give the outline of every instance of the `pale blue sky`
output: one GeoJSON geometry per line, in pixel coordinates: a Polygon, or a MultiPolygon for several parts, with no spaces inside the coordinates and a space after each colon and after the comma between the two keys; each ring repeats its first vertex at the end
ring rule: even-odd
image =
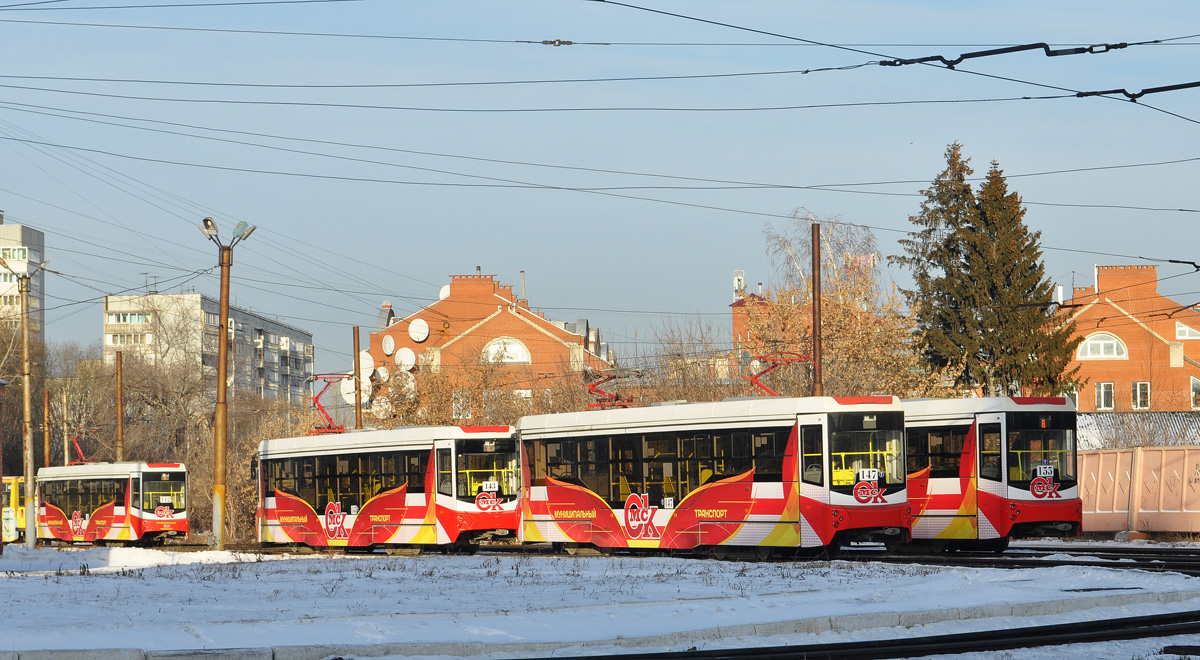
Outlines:
{"type": "MultiPolygon", "coordinates": [[[[52,340],[98,340],[100,305],[71,303],[143,284],[147,272],[166,284],[217,262],[195,223],[210,214],[228,231],[238,219],[259,225],[259,232],[235,251],[234,288],[237,302],[314,332],[322,371],[349,368],[350,325],[372,329],[380,301],[390,299],[403,316],[434,298],[450,274],[474,272],[476,265],[514,287],[525,269],[531,304],[557,319],[589,318],[624,355],[664,317],[726,322],[733,269],[745,269],[750,285],[771,279],[761,229],[799,207],[874,227],[883,253],[891,255],[919,204],[917,193],[942,169],[945,145],[957,139],[981,176],[994,158],[1009,175],[1200,158],[1200,89],[1145,96],[1142,104],[1069,96],[1074,91],[1144,88],[1200,81],[1200,38],[1052,59],[1038,51],[967,61],[955,71],[920,65],[706,79],[506,85],[302,89],[240,85],[380,85],[779,72],[855,66],[891,57],[957,54],[1002,45],[1047,41],[1056,47],[1168,39],[1200,33],[1200,6],[1194,3],[1060,2],[635,2],[631,4],[868,51],[873,54],[795,42],[598,2],[404,2],[392,0],[217,7],[77,9],[127,4],[112,0],[69,0],[16,7],[0,1],[0,51],[5,75],[222,83],[205,85],[0,78],[0,206],[8,220],[47,230],[47,255],[64,277],[48,277],[48,335],[52,340]],[[702,189],[725,184],[499,163],[495,160],[788,186],[874,183],[829,190],[764,188],[702,189]],[[499,43],[256,34],[51,24],[45,22],[494,40],[499,43]],[[133,129],[129,125],[375,161],[366,163],[133,129]],[[203,131],[214,129],[468,157],[477,160],[203,131]],[[498,112],[437,112],[410,109],[544,109],[617,107],[673,110],[498,112]],[[898,105],[894,102],[1005,99],[1066,94],[1064,99],[898,105]],[[863,103],[894,104],[777,110],[685,111],[863,103]],[[534,185],[542,188],[434,186],[415,183],[534,185]],[[92,150],[86,152],[15,142],[11,137],[92,150]],[[52,117],[44,113],[82,117],[122,126],[52,117]],[[563,189],[629,187],[649,188],[583,192],[563,189]],[[575,41],[560,47],[512,42],[575,41]]],[[[1091,284],[1092,264],[1146,263],[1130,257],[1200,261],[1200,215],[1193,212],[1076,207],[1071,204],[1195,210],[1199,160],[1175,164],[1010,178],[1028,204],[1027,223],[1043,233],[1047,272],[1059,284],[1091,284]]],[[[1161,290],[1185,302],[1200,301],[1200,276],[1188,266],[1160,264],[1161,290]]],[[[186,284],[214,296],[216,276],[202,276],[186,284]]]]}

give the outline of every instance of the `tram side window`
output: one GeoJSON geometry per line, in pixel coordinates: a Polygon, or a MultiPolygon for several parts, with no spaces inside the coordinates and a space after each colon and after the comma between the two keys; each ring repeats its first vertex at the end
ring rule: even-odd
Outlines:
{"type": "Polygon", "coordinates": [[[755,481],[759,482],[776,481],[782,481],[784,456],[790,431],[760,431],[756,430],[751,433],[755,471],[755,481]]]}
{"type": "Polygon", "coordinates": [[[579,440],[579,477],[585,487],[603,497],[611,499],[610,484],[609,441],[608,437],[591,437],[579,440]]]}
{"type": "Polygon", "coordinates": [[[909,474],[915,474],[926,467],[930,468],[929,478],[956,478],[960,476],[961,457],[969,426],[955,426],[953,427],[921,427],[907,429],[907,470],[909,474]]]}
{"type": "Polygon", "coordinates": [[[805,425],[800,428],[801,477],[804,482],[819,486],[823,485],[824,468],[823,463],[822,425],[805,425]]]}
{"type": "Polygon", "coordinates": [[[1001,428],[999,423],[979,424],[980,446],[980,478],[998,481],[1002,480],[1001,455],[1001,428]]]}
{"type": "Polygon", "coordinates": [[[451,449],[446,448],[444,449],[436,449],[437,487],[438,494],[453,496],[452,462],[451,449]]]}
{"type": "Polygon", "coordinates": [[[617,508],[623,507],[625,502],[631,493],[646,492],[642,480],[641,436],[629,435],[616,435],[611,438],[611,461],[610,492],[609,503],[617,508]]]}
{"type": "MultiPolygon", "coordinates": [[[[669,498],[674,505],[681,500],[678,478],[680,473],[677,469],[678,449],[678,437],[676,433],[662,433],[646,434],[643,439],[643,449],[642,476],[651,505],[661,506],[664,500],[669,498]]],[[[746,441],[748,451],[749,439],[747,434],[746,441]]]]}
{"type": "Polygon", "coordinates": [[[547,441],[545,445],[546,475],[554,479],[575,485],[584,485],[577,473],[579,459],[578,454],[578,442],[572,438],[567,440],[547,441]]]}

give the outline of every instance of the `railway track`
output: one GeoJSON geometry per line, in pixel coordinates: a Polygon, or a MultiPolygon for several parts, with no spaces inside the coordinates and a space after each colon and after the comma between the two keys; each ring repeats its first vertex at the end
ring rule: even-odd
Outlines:
{"type": "Polygon", "coordinates": [[[1200,633],[1200,611],[1186,612],[982,632],[830,644],[800,645],[658,653],[626,653],[590,657],[611,660],[650,660],[654,658],[668,658],[672,660],[807,660],[826,659],[865,660],[976,652],[998,652],[1012,649],[1165,637],[1200,633]]]}

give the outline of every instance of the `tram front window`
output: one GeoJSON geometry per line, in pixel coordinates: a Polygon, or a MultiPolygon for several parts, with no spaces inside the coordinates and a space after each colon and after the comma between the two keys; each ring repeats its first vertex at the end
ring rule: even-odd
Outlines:
{"type": "Polygon", "coordinates": [[[143,511],[153,512],[157,508],[161,506],[169,507],[176,513],[183,513],[186,509],[186,497],[185,493],[186,473],[180,472],[146,472],[142,474],[141,507],[143,511]]]}
{"type": "Polygon", "coordinates": [[[498,501],[509,501],[517,496],[521,487],[518,465],[519,458],[515,439],[511,438],[493,439],[463,439],[456,442],[457,461],[456,465],[457,493],[459,501],[474,502],[481,492],[490,492],[498,501]]]}
{"type": "Polygon", "coordinates": [[[1009,484],[1026,485],[1032,480],[1040,476],[1050,476],[1038,472],[1052,471],[1052,478],[1066,487],[1074,485],[1076,478],[1076,414],[1072,412],[1048,412],[1044,413],[1009,413],[1007,443],[1009,484]]]}
{"type": "Polygon", "coordinates": [[[830,435],[831,487],[835,491],[849,494],[865,471],[878,470],[878,481],[891,487],[902,486],[905,479],[903,433],[903,412],[877,412],[873,413],[835,413],[829,415],[830,435]]]}

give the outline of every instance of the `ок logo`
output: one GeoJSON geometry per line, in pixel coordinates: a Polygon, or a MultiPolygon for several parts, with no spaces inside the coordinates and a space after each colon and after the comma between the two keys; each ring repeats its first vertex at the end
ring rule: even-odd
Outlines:
{"type": "Polygon", "coordinates": [[[162,505],[155,508],[155,515],[159,518],[169,518],[173,514],[173,510],[170,506],[162,505]]]}
{"type": "Polygon", "coordinates": [[[648,495],[633,493],[626,499],[624,513],[625,525],[631,538],[638,539],[656,539],[661,538],[660,530],[653,524],[653,517],[659,507],[649,507],[648,502],[648,495]]]}
{"type": "Polygon", "coordinates": [[[348,539],[349,535],[345,527],[345,521],[346,515],[342,511],[340,502],[331,502],[327,505],[324,516],[328,539],[348,539]]]}
{"type": "Polygon", "coordinates": [[[497,499],[493,493],[486,491],[482,491],[477,496],[475,502],[477,507],[482,511],[498,511],[502,510],[502,503],[497,499]]]}
{"type": "Polygon", "coordinates": [[[1054,482],[1052,477],[1037,477],[1030,481],[1031,494],[1036,498],[1041,499],[1061,499],[1062,497],[1058,490],[1060,484],[1054,482]]]}
{"type": "Polygon", "coordinates": [[[886,501],[883,496],[886,489],[879,486],[877,481],[860,481],[853,487],[853,495],[856,501],[865,504],[873,504],[877,503],[886,504],[886,501]]]}
{"type": "Polygon", "coordinates": [[[70,521],[70,527],[74,536],[83,536],[85,529],[84,521],[80,512],[78,511],[73,511],[70,521]]]}

